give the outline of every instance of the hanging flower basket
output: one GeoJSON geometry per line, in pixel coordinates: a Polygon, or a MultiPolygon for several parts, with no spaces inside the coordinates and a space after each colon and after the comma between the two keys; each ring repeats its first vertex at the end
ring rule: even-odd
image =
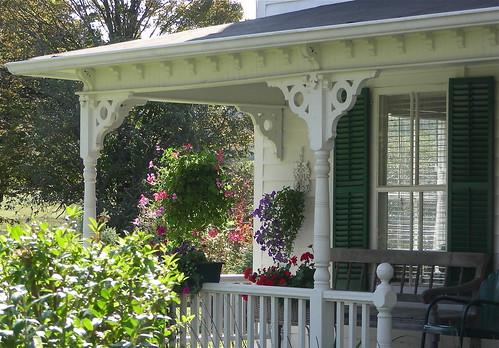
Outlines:
{"type": "Polygon", "coordinates": [[[260,228],[256,231],[254,237],[256,241],[261,247],[261,251],[267,251],[269,256],[275,261],[280,262],[287,262],[293,249],[294,242],[303,223],[304,217],[304,206],[305,202],[304,193],[286,186],[283,189],[266,194],[260,201],[258,208],[254,211],[253,216],[259,219],[261,224],[260,228]]]}

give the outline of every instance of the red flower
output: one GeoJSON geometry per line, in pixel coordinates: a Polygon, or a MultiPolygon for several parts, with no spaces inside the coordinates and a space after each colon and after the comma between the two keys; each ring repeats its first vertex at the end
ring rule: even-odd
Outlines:
{"type": "Polygon", "coordinates": [[[249,279],[251,274],[252,274],[253,270],[252,272],[252,268],[247,268],[244,272],[244,277],[245,279],[249,279]]]}
{"type": "Polygon", "coordinates": [[[287,262],[293,265],[297,265],[297,258],[298,257],[294,256],[287,262]]]}
{"type": "Polygon", "coordinates": [[[247,301],[248,299],[248,295],[241,295],[244,301],[247,301]]]}
{"type": "Polygon", "coordinates": [[[300,261],[305,261],[312,260],[314,259],[314,255],[309,252],[305,252],[305,253],[301,255],[300,261]]]}
{"type": "Polygon", "coordinates": [[[163,236],[165,236],[166,232],[166,228],[162,226],[158,226],[156,232],[157,230],[158,235],[163,236]]]}

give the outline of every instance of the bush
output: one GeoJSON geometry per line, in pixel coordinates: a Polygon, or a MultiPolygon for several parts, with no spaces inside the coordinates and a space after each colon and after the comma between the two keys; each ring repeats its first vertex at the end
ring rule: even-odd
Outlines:
{"type": "Polygon", "coordinates": [[[78,233],[68,226],[51,229],[46,223],[35,223],[29,226],[7,226],[7,233],[0,236],[0,346],[5,347],[37,347],[42,346],[65,347],[97,347],[166,346],[181,324],[177,319],[171,317],[170,304],[179,302],[177,294],[171,289],[183,279],[172,257],[165,257],[160,263],[150,243],[144,243],[145,235],[138,233],[120,239],[114,244],[105,245],[96,240],[92,241],[90,247],[83,246],[78,233]]]}

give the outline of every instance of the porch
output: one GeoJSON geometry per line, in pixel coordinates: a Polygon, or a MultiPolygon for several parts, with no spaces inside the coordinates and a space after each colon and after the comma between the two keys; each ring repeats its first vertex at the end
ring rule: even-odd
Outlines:
{"type": "Polygon", "coordinates": [[[181,303],[176,309],[176,315],[194,315],[192,320],[176,339],[175,347],[317,347],[319,340],[315,337],[319,334],[323,335],[322,341],[327,342],[332,347],[364,347],[376,345],[378,347],[392,347],[391,311],[396,301],[396,294],[387,281],[393,276],[393,268],[388,264],[382,264],[376,269],[381,282],[374,293],[368,292],[310,289],[284,287],[258,286],[243,284],[245,280],[241,277],[222,277],[221,283],[205,283],[199,295],[191,299],[186,295],[182,295],[181,303]],[[373,306],[378,312],[376,333],[370,330],[370,317],[373,306]],[[320,327],[329,328],[321,333],[320,327]]]}
{"type": "MultiPolygon", "coordinates": [[[[221,284],[206,283],[198,296],[191,298],[184,294],[174,315],[194,316],[192,321],[176,338],[176,346],[183,347],[334,347],[419,347],[426,308],[426,303],[443,294],[474,297],[484,277],[488,260],[487,254],[473,253],[392,250],[388,251],[359,249],[333,249],[330,258],[333,277],[330,286],[325,290],[287,287],[249,285],[242,275],[222,275],[221,284]]],[[[461,316],[461,306],[450,306],[445,304],[436,312],[432,312],[432,320],[443,323],[452,322],[461,316]]],[[[458,346],[457,337],[432,336],[426,343],[436,347],[439,342],[452,347],[458,346]]],[[[483,341],[483,348],[497,343],[483,341]]]]}

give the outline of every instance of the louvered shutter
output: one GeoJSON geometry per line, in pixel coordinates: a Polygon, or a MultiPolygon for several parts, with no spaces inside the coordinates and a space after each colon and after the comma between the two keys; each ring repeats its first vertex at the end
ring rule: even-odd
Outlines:
{"type": "Polygon", "coordinates": [[[494,160],[493,156],[494,124],[494,82],[492,76],[482,78],[466,78],[450,79],[449,84],[449,146],[448,215],[448,251],[486,252],[491,254],[493,249],[493,200],[494,160]]]}
{"type": "MultiPolygon", "coordinates": [[[[340,120],[337,126],[337,136],[335,142],[334,158],[333,209],[333,246],[339,248],[368,248],[369,197],[368,193],[369,175],[369,90],[365,88],[358,97],[355,106],[344,116],[340,120]]],[[[346,287],[344,274],[347,270],[343,266],[338,269],[337,282],[337,289],[346,287]]],[[[349,287],[354,288],[359,284],[360,270],[356,273],[356,280],[350,282],[349,287]]]]}

